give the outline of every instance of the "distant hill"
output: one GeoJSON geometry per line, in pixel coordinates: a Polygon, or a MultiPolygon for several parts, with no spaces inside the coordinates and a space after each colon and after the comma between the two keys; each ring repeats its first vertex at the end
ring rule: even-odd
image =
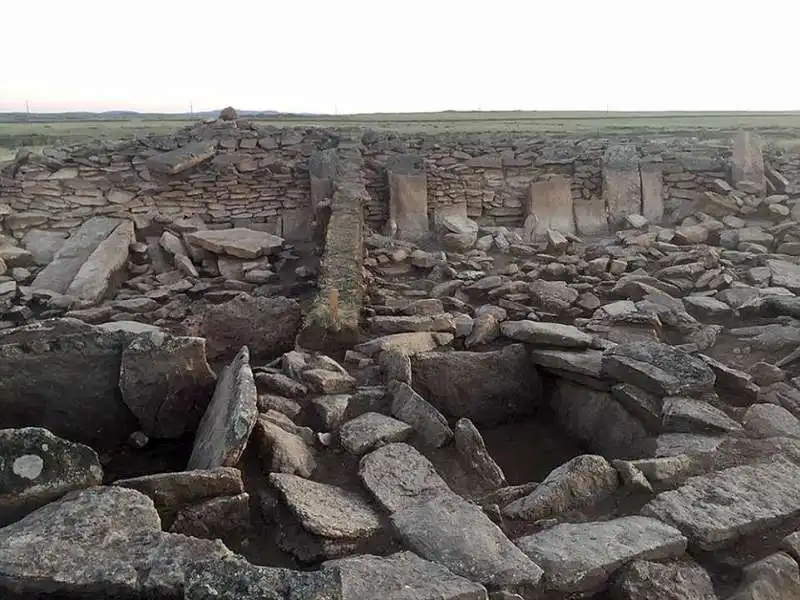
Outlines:
{"type": "MultiPolygon", "coordinates": [[[[158,120],[183,120],[217,118],[222,110],[201,111],[192,113],[149,113],[134,111],[118,111],[88,112],[36,113],[14,112],[0,112],[0,123],[44,123],[92,121],[107,121],[141,119],[158,120]]],[[[308,117],[319,116],[312,113],[285,113],[269,110],[238,110],[239,115],[243,117],[264,119],[272,117],[299,116],[308,117]]]]}

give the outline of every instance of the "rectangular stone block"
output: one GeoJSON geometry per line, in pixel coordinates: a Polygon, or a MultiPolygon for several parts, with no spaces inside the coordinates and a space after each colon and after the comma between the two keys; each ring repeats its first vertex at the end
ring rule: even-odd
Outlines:
{"type": "Polygon", "coordinates": [[[533,216],[533,222],[532,239],[541,239],[550,228],[565,233],[575,233],[576,229],[570,179],[562,175],[548,175],[543,179],[530,184],[530,202],[528,207],[527,214],[533,216]]]}
{"type": "Polygon", "coordinates": [[[766,191],[766,179],[762,148],[762,140],[757,134],[745,131],[741,131],[736,137],[731,158],[731,176],[733,184],[737,185],[744,181],[752,183],[762,196],[766,191]]]}
{"type": "Polygon", "coordinates": [[[421,161],[416,157],[404,155],[394,158],[387,167],[390,196],[389,217],[396,227],[396,234],[399,239],[413,241],[421,239],[429,233],[430,227],[428,212],[427,183],[427,177],[422,167],[421,161]]]}
{"type": "Polygon", "coordinates": [[[606,204],[604,199],[599,197],[593,197],[587,200],[575,200],[573,205],[576,227],[579,234],[584,235],[603,235],[609,232],[607,212],[606,204]]]}
{"type": "Polygon", "coordinates": [[[662,219],[664,215],[663,184],[663,177],[662,168],[660,163],[647,163],[643,162],[640,166],[641,189],[642,199],[642,214],[652,223],[659,223],[662,219]]]}
{"type": "Polygon", "coordinates": [[[642,214],[642,193],[638,151],[634,145],[616,145],[608,147],[603,157],[603,194],[610,216],[611,222],[616,226],[620,226],[626,216],[632,214],[642,214]]]}

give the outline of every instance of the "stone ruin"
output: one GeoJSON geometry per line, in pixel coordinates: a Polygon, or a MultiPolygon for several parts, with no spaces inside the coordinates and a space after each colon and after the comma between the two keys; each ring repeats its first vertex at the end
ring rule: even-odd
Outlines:
{"type": "Polygon", "coordinates": [[[505,139],[495,136],[399,136],[352,130],[268,130],[230,115],[168,136],[53,150],[0,166],[0,538],[0,598],[45,598],[362,600],[693,599],[799,598],[800,588],[800,156],[777,152],[751,132],[703,142],[684,139],[505,139]]]}

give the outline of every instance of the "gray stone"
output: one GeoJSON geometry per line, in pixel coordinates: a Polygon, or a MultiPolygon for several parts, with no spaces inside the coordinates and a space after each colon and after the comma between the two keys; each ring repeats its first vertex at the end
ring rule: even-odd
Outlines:
{"type": "Polygon", "coordinates": [[[398,239],[416,241],[426,236],[430,228],[428,213],[427,179],[425,171],[419,168],[396,168],[397,159],[387,167],[390,196],[389,207],[389,218],[396,224],[398,239]]]}
{"type": "Polygon", "coordinates": [[[450,314],[445,313],[438,315],[383,316],[370,317],[368,321],[371,333],[378,335],[387,335],[406,332],[431,331],[453,333],[455,332],[455,325],[453,318],[450,314]]]}
{"type": "Polygon", "coordinates": [[[402,333],[384,336],[356,345],[354,350],[369,357],[375,356],[379,353],[394,349],[401,351],[410,356],[420,353],[429,352],[443,345],[450,343],[453,338],[452,334],[441,334],[435,335],[429,332],[413,332],[409,333],[402,333]]]}
{"type": "Polygon", "coordinates": [[[428,560],[441,564],[455,573],[485,585],[490,590],[506,590],[526,595],[536,590],[542,576],[542,570],[519,550],[483,512],[480,508],[453,494],[446,494],[424,501],[418,501],[390,515],[392,524],[406,547],[428,560]]]}
{"type": "Polygon", "coordinates": [[[185,506],[196,504],[218,497],[239,495],[244,491],[242,477],[239,470],[231,467],[219,467],[212,469],[202,469],[169,473],[161,473],[114,481],[113,485],[135,490],[149,497],[153,502],[158,512],[163,516],[174,515],[177,510],[185,506]]]}
{"type": "Polygon", "coordinates": [[[714,374],[703,361],[679,349],[663,344],[651,342],[636,342],[617,346],[608,351],[603,360],[603,370],[606,375],[615,379],[633,384],[653,393],[663,396],[679,395],[685,393],[712,391],[715,380],[714,374]]]}
{"type": "Polygon", "coordinates": [[[32,512],[21,520],[0,530],[0,591],[8,598],[66,597],[73,598],[101,597],[111,592],[121,598],[177,598],[182,594],[188,566],[203,561],[212,561],[231,555],[230,551],[219,541],[208,541],[162,532],[160,519],[150,499],[136,491],[119,487],[98,487],[86,490],[71,492],[59,500],[32,512]]]}
{"type": "Polygon", "coordinates": [[[754,404],[748,408],[743,417],[742,423],[747,434],[755,438],[785,437],[800,438],[800,420],[787,410],[781,406],[773,404],[754,404]]]}
{"type": "Polygon", "coordinates": [[[178,148],[151,156],[145,163],[149,170],[167,175],[174,175],[198,165],[210,159],[215,155],[217,142],[213,140],[205,141],[189,142],[178,148]]]}
{"type": "Polygon", "coordinates": [[[49,264],[64,244],[67,236],[66,232],[59,232],[31,229],[23,237],[22,241],[23,245],[31,254],[35,263],[41,266],[49,264]]]}
{"type": "Polygon", "coordinates": [[[615,385],[612,389],[612,393],[614,397],[625,409],[628,412],[642,423],[649,432],[654,433],[660,432],[662,428],[662,399],[659,397],[633,385],[625,383],[615,385]]]}
{"type": "Polygon", "coordinates": [[[663,430],[667,432],[684,433],[730,433],[742,431],[742,426],[719,409],[704,401],[686,397],[667,397],[662,400],[662,420],[663,430]]]}
{"type": "Polygon", "coordinates": [[[122,353],[119,386],[123,400],[138,420],[143,432],[152,438],[173,438],[182,436],[185,432],[194,430],[205,409],[216,378],[206,360],[206,343],[204,339],[192,337],[173,337],[161,331],[144,333],[132,340],[122,353]]]}
{"type": "Polygon", "coordinates": [[[589,347],[593,340],[592,336],[581,331],[574,326],[557,323],[549,323],[524,320],[522,321],[506,321],[501,326],[501,331],[503,335],[511,339],[535,345],[567,348],[584,349],[589,347]]]}
{"type": "Polygon", "coordinates": [[[732,308],[723,302],[714,298],[706,296],[688,296],[683,299],[687,313],[704,322],[711,322],[724,320],[732,316],[733,312],[732,308]]]}
{"type": "Polygon", "coordinates": [[[192,327],[192,333],[207,339],[207,352],[210,360],[230,360],[243,345],[247,345],[254,358],[270,359],[293,349],[296,336],[301,326],[301,308],[295,300],[283,297],[254,297],[243,294],[232,300],[216,305],[209,305],[196,325],[192,327]]]}
{"type": "Polygon", "coordinates": [[[734,544],[741,536],[760,532],[777,522],[800,514],[800,468],[778,454],[765,462],[730,468],[716,473],[690,478],[685,485],[673,491],[662,492],[642,509],[642,514],[658,518],[681,529],[691,542],[705,550],[712,550],[734,544]]]}
{"type": "Polygon", "coordinates": [[[594,455],[581,455],[553,470],[532,493],[511,503],[503,509],[504,514],[510,518],[534,521],[558,516],[570,511],[590,508],[610,496],[620,486],[617,471],[603,457],[594,455]]]}
{"type": "Polygon", "coordinates": [[[102,484],[103,473],[97,454],[91,448],[56,437],[45,428],[0,429],[0,527],[16,521],[32,511],[53,501],[74,490],[102,484]]]}
{"type": "Polygon", "coordinates": [[[499,488],[506,485],[506,478],[500,466],[496,463],[487,450],[482,436],[473,423],[468,419],[462,418],[457,421],[454,432],[454,438],[456,450],[463,462],[491,488],[499,488]]]}
{"type": "Polygon", "coordinates": [[[498,423],[510,418],[531,414],[540,400],[541,392],[539,375],[532,369],[524,344],[515,344],[499,350],[484,352],[457,351],[453,352],[428,352],[412,356],[412,369],[414,389],[446,415],[468,418],[478,425],[498,423]]]}
{"type": "Polygon", "coordinates": [[[479,315],[473,320],[471,329],[465,340],[464,345],[466,349],[493,342],[500,334],[500,321],[496,315],[488,312],[479,315]]]}
{"type": "Polygon", "coordinates": [[[243,346],[230,365],[225,367],[219,379],[211,401],[199,424],[191,456],[188,463],[187,469],[213,468],[223,466],[236,466],[244,450],[257,418],[257,392],[249,362],[250,357],[248,348],[243,346]]]}
{"type": "Polygon", "coordinates": [[[324,395],[313,398],[311,402],[320,421],[322,428],[326,431],[332,431],[338,429],[344,421],[351,399],[351,395],[347,394],[339,394],[337,395],[324,395]]]}
{"type": "Polygon", "coordinates": [[[598,379],[602,377],[602,351],[588,350],[583,352],[538,348],[531,348],[530,354],[534,364],[545,369],[550,369],[598,379]]]}
{"type": "Polygon", "coordinates": [[[333,558],[352,553],[359,545],[367,543],[383,533],[379,514],[357,494],[335,486],[314,482],[289,474],[271,473],[268,480],[278,491],[293,517],[314,543],[306,544],[302,538],[295,540],[286,527],[279,544],[305,562],[322,558],[333,558]]]}
{"type": "Polygon", "coordinates": [[[306,386],[296,381],[292,378],[282,373],[260,371],[254,374],[256,383],[265,387],[272,392],[290,398],[302,398],[308,394],[308,390],[306,386]]]}
{"type": "Polygon", "coordinates": [[[628,214],[642,214],[642,192],[638,153],[636,147],[630,143],[625,145],[608,145],[603,157],[603,195],[612,222],[616,225],[620,225],[628,214]]]}
{"type": "Polygon", "coordinates": [[[739,588],[728,600],[791,600],[800,597],[800,568],[793,558],[784,552],[777,552],[742,569],[742,582],[739,588]]]}
{"type": "Polygon", "coordinates": [[[345,394],[354,391],[356,386],[356,380],[345,372],[334,371],[323,368],[315,368],[304,371],[302,375],[303,381],[314,391],[321,394],[333,395],[338,394],[345,394]]]}
{"type": "Polygon", "coordinates": [[[436,448],[442,447],[453,439],[453,432],[442,414],[432,405],[426,401],[408,385],[404,383],[397,383],[393,391],[393,398],[391,410],[393,416],[412,427],[426,443],[436,448]]]}
{"type": "Polygon", "coordinates": [[[266,232],[243,228],[232,228],[234,229],[210,230],[202,230],[186,234],[186,241],[215,254],[224,255],[245,259],[254,259],[277,253],[283,247],[284,239],[266,232]]]}
{"type": "Polygon", "coordinates": [[[265,418],[258,418],[253,432],[258,443],[258,450],[265,473],[274,472],[296,475],[307,478],[311,477],[317,465],[314,451],[300,435],[287,431],[265,418]]]}
{"type": "Polygon", "coordinates": [[[689,560],[664,562],[637,560],[620,570],[611,588],[612,598],[618,600],[717,600],[711,578],[701,566],[689,560]]]}
{"type": "Polygon", "coordinates": [[[748,131],[740,131],[735,139],[731,159],[731,176],[733,184],[738,187],[740,183],[747,182],[752,183],[756,192],[762,194],[766,191],[766,178],[762,147],[763,143],[759,135],[748,131]]]}
{"type": "Polygon", "coordinates": [[[383,508],[388,512],[394,512],[430,498],[452,493],[431,462],[410,445],[403,443],[396,443],[381,447],[362,458],[359,467],[359,475],[364,485],[383,508]]]}
{"type": "Polygon", "coordinates": [[[629,516],[608,521],[573,524],[561,524],[541,532],[518,539],[516,543],[531,559],[541,565],[545,572],[544,583],[547,589],[563,593],[590,592],[604,588],[615,572],[626,564],[636,559],[661,560],[682,555],[686,549],[687,540],[678,530],[655,519],[639,516],[629,516]]]}
{"type": "Polygon", "coordinates": [[[328,561],[322,564],[322,570],[336,569],[341,579],[342,600],[486,600],[486,589],[482,586],[458,575],[440,565],[423,559],[411,552],[399,552],[386,557],[367,555],[350,557],[328,561]]]}
{"type": "Polygon", "coordinates": [[[766,265],[769,268],[771,276],[771,286],[783,287],[788,289],[795,293],[800,292],[800,266],[789,262],[778,260],[767,260],[766,265]]]}
{"type": "Polygon", "coordinates": [[[343,447],[352,454],[359,456],[377,447],[389,443],[406,441],[413,433],[413,428],[403,422],[378,413],[367,412],[343,424],[339,430],[340,441],[343,447]]]}
{"type": "Polygon", "coordinates": [[[530,202],[528,208],[528,214],[534,216],[535,222],[532,233],[533,239],[541,239],[550,229],[565,233],[575,233],[576,227],[573,212],[573,201],[571,189],[571,179],[560,175],[547,175],[541,180],[530,183],[530,202]]]}
{"type": "Polygon", "coordinates": [[[221,539],[225,544],[229,538],[232,545],[241,543],[243,537],[247,536],[250,525],[250,497],[248,493],[242,493],[235,496],[213,498],[200,503],[182,508],[178,511],[172,523],[169,527],[170,532],[198,538],[211,539],[221,539]]]}

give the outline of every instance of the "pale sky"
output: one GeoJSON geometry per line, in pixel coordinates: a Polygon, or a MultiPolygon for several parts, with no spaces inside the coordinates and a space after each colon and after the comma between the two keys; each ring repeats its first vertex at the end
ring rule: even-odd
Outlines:
{"type": "Polygon", "coordinates": [[[338,113],[467,110],[800,110],[797,64],[800,6],[791,0],[664,0],[487,0],[191,0],[0,0],[0,111],[24,110],[28,99],[32,111],[95,110],[187,111],[191,100],[196,111],[233,106],[240,109],[338,113]]]}

